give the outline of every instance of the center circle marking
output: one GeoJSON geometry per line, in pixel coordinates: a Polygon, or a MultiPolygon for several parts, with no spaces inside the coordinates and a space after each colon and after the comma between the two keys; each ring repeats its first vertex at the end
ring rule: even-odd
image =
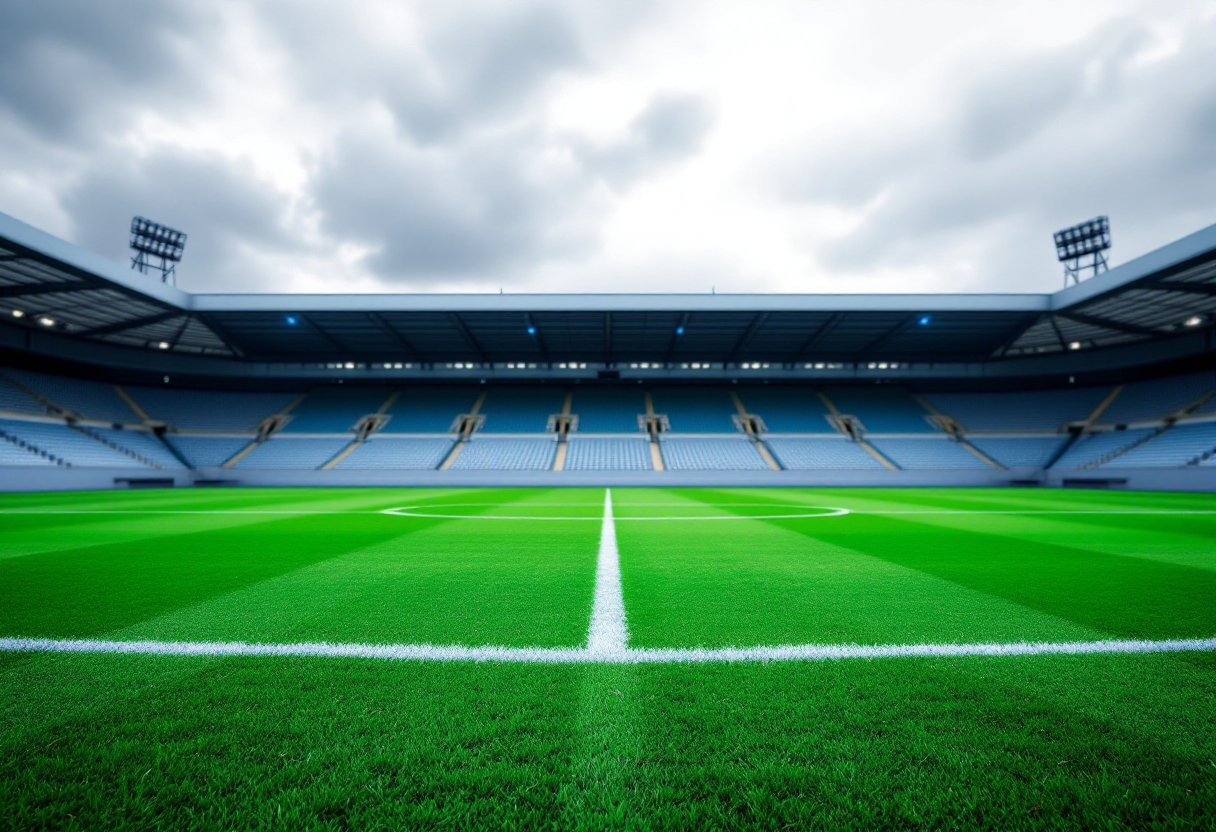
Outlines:
{"type": "MultiPolygon", "coordinates": [[[[756,520],[779,519],[801,519],[843,516],[852,513],[848,508],[822,506],[802,506],[782,504],[704,504],[704,508],[730,508],[743,507],[784,509],[788,512],[807,509],[814,510],[808,512],[755,515],[731,515],[619,516],[615,511],[636,507],[679,507],[696,508],[703,507],[681,503],[652,503],[644,506],[614,505],[614,520],[619,522],[756,520]]],[[[602,522],[603,516],[585,517],[572,517],[532,515],[464,514],[440,513],[428,510],[456,508],[495,508],[502,504],[459,503],[436,505],[413,505],[384,509],[380,513],[393,516],[448,519],[501,520],[524,521],[602,522]]],[[[603,503],[534,503],[523,507],[602,507],[603,503]]]]}

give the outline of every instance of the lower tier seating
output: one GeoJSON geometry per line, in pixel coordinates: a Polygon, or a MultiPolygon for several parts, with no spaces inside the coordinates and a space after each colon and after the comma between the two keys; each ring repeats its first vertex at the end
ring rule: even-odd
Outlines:
{"type": "Polygon", "coordinates": [[[883,469],[883,465],[859,445],[842,437],[808,438],[779,438],[769,437],[766,443],[784,469],[796,470],[839,469],[883,469]]]}
{"type": "Polygon", "coordinates": [[[32,446],[62,459],[71,466],[82,467],[101,467],[134,468],[147,467],[137,460],[91,437],[64,424],[2,420],[0,426],[8,435],[17,437],[32,446]]]}
{"type": "Polygon", "coordinates": [[[1216,448],[1216,422],[1191,425],[1177,425],[1110,462],[1111,467],[1172,467],[1187,464],[1216,448]]]}
{"type": "Polygon", "coordinates": [[[169,435],[167,439],[190,463],[192,467],[219,467],[238,453],[254,439],[253,435],[237,436],[215,436],[169,435]]]}
{"type": "Polygon", "coordinates": [[[1052,468],[1057,469],[1069,469],[1078,468],[1096,462],[1104,456],[1134,443],[1154,432],[1150,429],[1138,429],[1136,430],[1114,431],[1088,434],[1078,439],[1052,468]]]}
{"type": "Polygon", "coordinates": [[[924,439],[874,439],[870,443],[900,468],[908,470],[941,469],[991,469],[993,468],[962,445],[948,438],[933,437],[924,439]]]}
{"type": "Polygon", "coordinates": [[[741,437],[716,439],[678,438],[665,438],[661,443],[661,451],[665,467],[671,470],[763,470],[770,468],[749,440],[741,437]]]}
{"type": "Polygon", "coordinates": [[[452,468],[470,470],[547,470],[552,468],[556,454],[557,442],[551,438],[528,439],[475,437],[463,447],[452,468]]]}
{"type": "Polygon", "coordinates": [[[398,438],[386,436],[375,436],[357,447],[336,465],[336,469],[381,469],[420,470],[435,469],[440,465],[451,449],[454,440],[450,438],[398,438]]]}
{"type": "Polygon", "coordinates": [[[250,469],[316,469],[323,465],[351,443],[353,436],[347,435],[342,437],[308,438],[295,438],[280,436],[275,436],[260,444],[238,462],[235,467],[250,469]]]}
{"type": "Polygon", "coordinates": [[[1050,436],[1004,437],[968,437],[968,442],[995,461],[1009,468],[1022,467],[1045,467],[1064,441],[1065,437],[1058,435],[1050,436]]]}
{"type": "Polygon", "coordinates": [[[90,430],[109,442],[120,446],[134,453],[159,467],[166,469],[181,469],[185,467],[159,439],[150,433],[134,430],[119,430],[98,428],[90,430]]]}
{"type": "Polygon", "coordinates": [[[569,440],[567,455],[564,467],[568,470],[651,470],[652,464],[649,443],[646,439],[611,439],[574,437],[569,440]]]}

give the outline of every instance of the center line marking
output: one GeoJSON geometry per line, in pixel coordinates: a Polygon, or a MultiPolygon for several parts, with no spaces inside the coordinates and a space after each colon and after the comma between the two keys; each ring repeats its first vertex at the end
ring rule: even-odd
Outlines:
{"type": "Polygon", "coordinates": [[[589,629],[587,648],[588,653],[600,660],[610,660],[617,656],[622,656],[627,652],[628,637],[613,509],[610,489],[606,489],[593,604],[589,629]]]}

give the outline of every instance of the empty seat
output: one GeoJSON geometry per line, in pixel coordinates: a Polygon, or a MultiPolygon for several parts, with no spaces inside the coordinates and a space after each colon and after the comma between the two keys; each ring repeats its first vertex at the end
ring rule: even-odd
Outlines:
{"type": "Polygon", "coordinates": [[[294,438],[282,436],[274,436],[256,447],[236,464],[236,468],[257,469],[315,469],[321,467],[352,442],[353,437],[317,438],[294,438]]]}
{"type": "Polygon", "coordinates": [[[948,438],[933,437],[922,439],[911,438],[905,439],[873,439],[871,444],[899,467],[906,470],[931,469],[991,469],[993,468],[962,445],[948,438]]]}
{"type": "Polygon", "coordinates": [[[189,461],[192,467],[219,467],[238,453],[254,439],[253,435],[230,437],[179,435],[170,435],[165,438],[189,461]]]}
{"type": "Polygon", "coordinates": [[[504,439],[477,437],[465,444],[451,468],[456,469],[501,470],[550,470],[555,460],[557,443],[552,439],[504,439]]]}
{"type": "Polygon", "coordinates": [[[454,439],[449,437],[429,438],[396,438],[377,435],[360,445],[338,463],[335,467],[339,469],[408,469],[415,470],[436,469],[451,450],[454,439]]]}
{"type": "Polygon", "coordinates": [[[649,441],[645,439],[609,439],[572,437],[568,444],[568,449],[564,467],[569,470],[649,470],[653,467],[650,452],[649,441]]]}
{"type": "Polygon", "coordinates": [[[768,470],[769,466],[759,454],[751,441],[743,437],[715,439],[665,438],[660,445],[665,467],[671,470],[768,470]]]}
{"type": "Polygon", "coordinates": [[[766,443],[784,469],[795,470],[840,469],[883,469],[883,465],[858,444],[848,441],[843,437],[836,436],[822,438],[787,438],[769,437],[766,443]]]}
{"type": "Polygon", "coordinates": [[[1050,462],[1051,458],[1065,440],[1064,436],[1054,435],[1052,436],[1018,437],[968,437],[969,442],[992,459],[1007,467],[1044,467],[1050,462]]]}

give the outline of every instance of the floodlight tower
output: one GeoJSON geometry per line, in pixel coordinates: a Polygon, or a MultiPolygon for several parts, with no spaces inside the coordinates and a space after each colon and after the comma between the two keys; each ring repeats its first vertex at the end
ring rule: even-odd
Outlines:
{"type": "Polygon", "coordinates": [[[175,265],[181,260],[187,237],[185,233],[137,216],[133,218],[131,225],[130,247],[138,253],[132,259],[132,268],[146,274],[151,270],[159,271],[163,282],[175,282],[175,265]]]}
{"type": "Polygon", "coordinates": [[[1106,252],[1111,246],[1111,239],[1108,216],[1101,216],[1057,232],[1054,236],[1058,259],[1065,267],[1065,287],[1080,282],[1082,271],[1093,270],[1091,276],[1095,276],[1107,270],[1108,266],[1106,252]]]}

